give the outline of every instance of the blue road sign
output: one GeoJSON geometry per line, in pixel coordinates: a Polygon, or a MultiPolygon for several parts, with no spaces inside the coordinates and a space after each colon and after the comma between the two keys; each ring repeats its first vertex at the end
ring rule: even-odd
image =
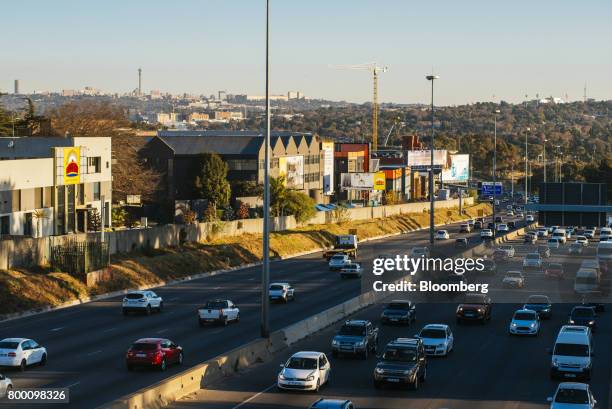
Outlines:
{"type": "Polygon", "coordinates": [[[490,184],[486,182],[482,184],[481,189],[481,193],[484,195],[501,195],[503,192],[503,188],[501,182],[496,182],[498,183],[494,186],[491,182],[490,184]]]}

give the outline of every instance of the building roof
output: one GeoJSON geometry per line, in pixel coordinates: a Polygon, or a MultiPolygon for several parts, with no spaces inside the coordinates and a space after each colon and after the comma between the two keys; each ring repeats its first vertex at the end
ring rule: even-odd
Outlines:
{"type": "Polygon", "coordinates": [[[247,137],[225,136],[160,136],[159,138],[173,150],[175,155],[195,155],[209,152],[213,152],[222,155],[246,155],[257,155],[263,142],[263,138],[256,136],[247,137]]]}
{"type": "Polygon", "coordinates": [[[72,137],[55,137],[0,137],[0,160],[5,159],[16,159],[53,157],[52,150],[53,147],[64,147],[73,146],[74,142],[72,137]]]}
{"type": "MultiPolygon", "coordinates": [[[[256,130],[160,130],[157,135],[161,137],[180,136],[233,136],[231,137],[242,136],[249,137],[258,136],[263,137],[266,131],[262,130],[254,131],[256,130]]],[[[312,137],[312,135],[308,133],[284,131],[271,131],[271,137],[286,137],[290,136],[299,137],[308,135],[312,137]]]]}

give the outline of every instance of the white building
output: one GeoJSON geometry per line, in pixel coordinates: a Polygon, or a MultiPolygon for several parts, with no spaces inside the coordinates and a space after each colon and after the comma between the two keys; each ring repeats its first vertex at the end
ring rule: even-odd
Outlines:
{"type": "Polygon", "coordinates": [[[104,205],[104,225],[110,227],[110,205],[112,197],[111,154],[111,139],[104,137],[69,138],[47,137],[0,137],[0,235],[23,235],[36,237],[88,231],[88,214],[95,208],[101,214],[104,205]]]}

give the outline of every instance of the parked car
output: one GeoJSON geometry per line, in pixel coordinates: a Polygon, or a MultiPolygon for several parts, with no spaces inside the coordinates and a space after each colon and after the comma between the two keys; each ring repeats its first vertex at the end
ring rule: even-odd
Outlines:
{"type": "Polygon", "coordinates": [[[440,230],[436,232],[435,239],[438,240],[446,240],[450,238],[449,232],[446,230],[440,230]]]}
{"type": "Polygon", "coordinates": [[[340,274],[341,278],[347,278],[351,277],[360,278],[362,275],[363,269],[359,263],[351,263],[344,265],[340,270],[340,274]]]}
{"type": "Polygon", "coordinates": [[[229,322],[239,322],[240,318],[240,310],[231,300],[223,299],[215,299],[208,302],[197,310],[198,316],[198,322],[200,326],[204,326],[207,323],[218,323],[227,326],[229,322]]]}
{"type": "Polygon", "coordinates": [[[537,336],[539,332],[540,328],[540,321],[538,313],[536,311],[525,309],[520,309],[515,312],[511,321],[509,328],[509,335],[530,335],[537,336]]]}
{"type": "Polygon", "coordinates": [[[523,309],[532,310],[537,312],[540,317],[544,319],[548,319],[552,317],[552,304],[548,296],[542,295],[530,295],[523,307],[523,309]]]}
{"type": "Polygon", "coordinates": [[[45,365],[47,361],[47,352],[46,348],[40,345],[35,340],[24,338],[7,338],[0,341],[0,367],[4,366],[9,367],[15,367],[23,371],[29,366],[37,364],[41,366],[45,365]]]}
{"type": "Polygon", "coordinates": [[[335,358],[341,354],[345,354],[361,356],[364,360],[368,358],[369,353],[376,353],[378,341],[378,330],[369,320],[348,320],[342,326],[332,341],[332,354],[335,358]]]}
{"type": "Polygon", "coordinates": [[[559,384],[555,393],[554,396],[546,398],[550,403],[550,409],[594,409],[597,403],[588,384],[584,383],[564,382],[559,384]]]}
{"type": "Polygon", "coordinates": [[[355,405],[350,400],[332,399],[327,399],[321,398],[312,404],[309,409],[356,409],[355,405]]]}
{"type": "Polygon", "coordinates": [[[472,293],[466,294],[462,303],[458,305],[456,312],[456,320],[459,325],[465,321],[479,321],[484,324],[491,319],[492,305],[491,299],[485,294],[472,293]]]}
{"type": "Polygon", "coordinates": [[[562,264],[560,263],[548,263],[545,268],[544,271],[545,276],[548,277],[556,278],[561,279],[564,277],[564,269],[562,264]]]}
{"type": "Polygon", "coordinates": [[[165,371],[168,365],[174,363],[180,365],[183,363],[183,351],[182,347],[168,339],[160,338],[143,338],[134,342],[128,350],[126,354],[126,365],[128,370],[132,370],[136,367],[145,367],[156,368],[161,371],[165,371]]]}
{"type": "Polygon", "coordinates": [[[290,300],[295,301],[295,289],[288,283],[271,283],[269,287],[269,291],[268,292],[270,301],[280,301],[286,303],[290,300]]]}
{"type": "Polygon", "coordinates": [[[1,374],[0,375],[0,399],[6,396],[12,390],[13,386],[11,379],[1,374]]]}
{"type": "Polygon", "coordinates": [[[384,352],[381,357],[374,370],[373,381],[375,388],[380,388],[385,384],[409,385],[413,390],[417,390],[422,382],[426,380],[427,372],[427,360],[426,355],[422,341],[418,339],[403,338],[399,338],[386,345],[384,352]]]}
{"type": "Polygon", "coordinates": [[[294,354],[283,364],[281,364],[281,370],[277,378],[277,386],[279,390],[310,390],[318,392],[321,386],[329,382],[331,367],[330,363],[326,356],[323,352],[309,351],[302,351],[294,354]]]}
{"type": "Polygon", "coordinates": [[[351,261],[348,255],[344,254],[334,254],[330,259],[328,264],[329,270],[334,271],[340,270],[343,267],[347,264],[349,264],[351,261]]]}
{"type": "Polygon", "coordinates": [[[145,313],[149,316],[153,310],[160,312],[163,310],[163,299],[154,292],[150,290],[143,291],[129,291],[124,297],[122,303],[122,311],[124,316],[132,312],[138,312],[145,313]]]}
{"type": "Polygon", "coordinates": [[[410,324],[416,320],[416,308],[415,304],[408,300],[394,300],[387,304],[381,315],[381,322],[384,324],[393,323],[410,324]]]}
{"type": "Polygon", "coordinates": [[[507,287],[522,288],[525,286],[525,278],[521,271],[508,271],[505,275],[502,281],[503,286],[507,287]]]}
{"type": "Polygon", "coordinates": [[[449,326],[445,324],[428,324],[423,327],[423,329],[414,337],[420,339],[423,343],[426,355],[442,356],[446,356],[453,350],[454,344],[454,336],[449,326]]]}

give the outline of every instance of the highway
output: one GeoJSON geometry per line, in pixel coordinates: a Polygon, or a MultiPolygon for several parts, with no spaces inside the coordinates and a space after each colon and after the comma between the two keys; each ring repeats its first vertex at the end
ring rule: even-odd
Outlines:
{"type": "MultiPolygon", "coordinates": [[[[456,303],[417,304],[417,322],[410,327],[392,326],[381,326],[378,321],[383,305],[376,305],[355,314],[354,318],[370,319],[381,328],[380,346],[395,338],[413,336],[427,323],[445,323],[451,326],[455,339],[455,350],[446,358],[429,358],[427,380],[418,391],[388,387],[378,390],[373,387],[372,374],[377,359],[372,356],[367,360],[331,357],[331,340],[340,323],[298,343],[269,362],[255,366],[208,389],[186,397],[170,406],[174,409],[288,409],[306,408],[320,397],[351,399],[358,409],[525,409],[548,408],[547,397],[552,396],[559,381],[549,380],[550,355],[546,351],[552,347],[559,327],[566,322],[572,303],[560,303],[553,305],[553,319],[543,321],[541,333],[538,337],[512,337],[508,335],[508,326],[513,313],[522,304],[515,302],[494,304],[492,320],[486,325],[457,325],[454,316],[456,303]],[[328,353],[332,368],[331,382],[319,394],[308,392],[278,392],[274,386],[280,365],[293,353],[300,350],[316,350],[328,353]]],[[[612,355],[612,312],[608,303],[606,312],[599,315],[597,332],[594,336],[595,357],[592,378],[590,384],[601,409],[610,407],[612,355]]],[[[568,269],[567,278],[561,281],[546,278],[539,272],[527,273],[527,286],[523,289],[501,290],[498,285],[490,294],[494,302],[504,293],[514,292],[513,297],[519,301],[534,293],[554,296],[567,292],[580,259],[593,257],[594,249],[590,248],[581,257],[568,256],[567,246],[554,251],[550,261],[563,263],[568,269]]],[[[492,284],[501,282],[504,270],[517,269],[525,253],[534,250],[534,245],[524,245],[518,240],[513,243],[517,251],[515,259],[501,266],[497,276],[486,280],[492,284]]],[[[390,299],[400,297],[394,294],[390,299]]]]}
{"type": "MultiPolygon", "coordinates": [[[[258,337],[260,304],[260,266],[232,272],[158,288],[156,292],[164,298],[164,312],[148,316],[122,316],[120,304],[122,297],[118,297],[1,323],[0,338],[15,337],[32,338],[48,349],[48,364],[44,367],[31,367],[24,373],[3,369],[3,373],[13,379],[15,387],[70,387],[70,408],[91,408],[133,392],[258,337]],[[184,367],[171,367],[164,373],[153,371],[127,372],[124,361],[125,352],[134,340],[146,337],[166,337],[184,347],[184,367]],[[227,327],[198,327],[195,309],[209,299],[226,297],[233,300],[241,309],[241,322],[227,327]]],[[[341,280],[337,274],[329,272],[320,252],[314,254],[271,263],[271,281],[289,281],[296,289],[296,301],[285,305],[273,305],[271,309],[271,330],[281,328],[338,304],[359,294],[361,290],[360,280],[341,280]]],[[[393,254],[406,251],[415,245],[425,245],[428,239],[428,231],[419,231],[384,239],[360,244],[359,259],[363,264],[371,266],[373,258],[381,253],[393,254]]],[[[450,255],[456,253],[452,239],[436,244],[441,253],[450,255]]],[[[477,231],[468,236],[473,243],[481,242],[477,231]]],[[[453,237],[458,233],[458,223],[448,227],[453,237]]]]}

